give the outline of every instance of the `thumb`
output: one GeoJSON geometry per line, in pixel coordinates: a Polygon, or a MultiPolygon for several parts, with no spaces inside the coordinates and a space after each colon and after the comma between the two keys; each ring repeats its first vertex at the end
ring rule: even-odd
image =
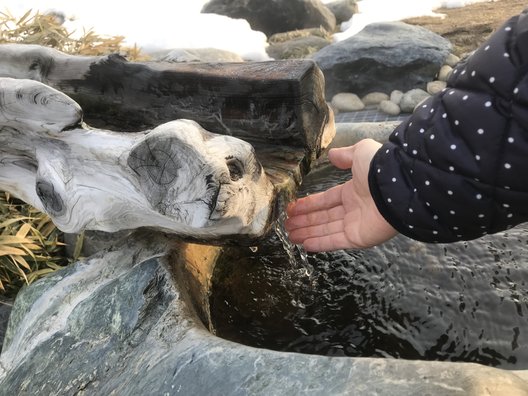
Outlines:
{"type": "Polygon", "coordinates": [[[340,169],[349,169],[352,167],[353,159],[355,151],[355,146],[347,146],[349,147],[335,148],[331,149],[328,154],[328,158],[333,165],[340,169]]]}

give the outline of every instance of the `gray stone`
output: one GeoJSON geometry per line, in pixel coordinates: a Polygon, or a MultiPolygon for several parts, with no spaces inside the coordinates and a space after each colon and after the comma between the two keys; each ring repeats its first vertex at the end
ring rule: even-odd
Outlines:
{"type": "Polygon", "coordinates": [[[448,79],[453,69],[451,66],[447,65],[443,65],[440,69],[438,73],[438,80],[446,82],[448,79]]]}
{"type": "Polygon", "coordinates": [[[445,87],[446,89],[447,83],[444,81],[436,80],[428,83],[427,84],[427,92],[431,95],[433,95],[437,93],[442,91],[445,87]]]}
{"type": "Polygon", "coordinates": [[[101,231],[91,231],[87,230],[80,234],[66,233],[63,234],[62,242],[65,243],[65,255],[70,259],[77,259],[80,257],[89,257],[111,246],[116,240],[128,236],[131,232],[130,230],[126,230],[114,233],[110,233],[101,231]],[[79,252],[75,252],[75,248],[80,248],[79,252]],[[74,256],[79,253],[78,257],[74,256]]]}
{"type": "Polygon", "coordinates": [[[114,248],[64,269],[25,288],[18,296],[11,317],[0,361],[0,395],[27,394],[43,394],[190,395],[222,394],[229,395],[297,395],[314,394],[337,395],[465,395],[469,394],[506,395],[527,394],[528,384],[513,373],[469,363],[410,361],[393,359],[329,357],[279,352],[244,346],[215,337],[206,330],[194,311],[173,259],[174,254],[188,250],[188,246],[175,243],[160,234],[139,233],[116,244],[114,248]]]}
{"type": "Polygon", "coordinates": [[[459,62],[460,62],[460,58],[457,56],[451,53],[450,53],[446,59],[445,62],[445,64],[450,66],[453,67],[459,62]]]}
{"type": "Polygon", "coordinates": [[[335,43],[322,49],[313,56],[325,75],[326,87],[326,97],[332,97],[335,93],[346,91],[364,95],[371,91],[390,92],[395,89],[404,91],[415,88],[425,88],[427,82],[433,80],[451,49],[449,41],[434,33],[424,28],[409,25],[402,22],[391,22],[389,23],[377,23],[369,25],[356,35],[340,42],[335,43]]]}
{"type": "Polygon", "coordinates": [[[187,49],[181,48],[179,49],[173,49],[168,51],[164,51],[153,54],[153,57],[158,61],[162,61],[178,63],[197,62],[242,62],[245,60],[239,55],[229,51],[212,48],[205,48],[187,49]]]}
{"type": "Polygon", "coordinates": [[[399,106],[393,102],[389,100],[383,100],[379,105],[379,109],[384,113],[389,115],[396,116],[400,114],[401,110],[399,106]]]}
{"type": "Polygon", "coordinates": [[[2,343],[4,339],[8,321],[12,308],[14,301],[13,299],[0,296],[0,353],[2,349],[2,343]]]}
{"type": "Polygon", "coordinates": [[[403,92],[399,90],[393,90],[390,95],[390,100],[394,103],[398,105],[399,105],[403,96],[403,92]]]}
{"type": "Polygon", "coordinates": [[[351,19],[354,14],[358,13],[358,6],[356,0],[338,0],[325,4],[336,17],[336,22],[338,25],[342,23],[351,19]]]}
{"type": "Polygon", "coordinates": [[[362,97],[362,101],[366,107],[379,105],[382,101],[387,100],[389,100],[389,96],[387,94],[380,92],[371,92],[362,97]]]}
{"type": "Polygon", "coordinates": [[[267,52],[270,57],[277,60],[284,59],[300,59],[305,58],[315,53],[326,46],[330,44],[330,42],[324,38],[313,36],[308,36],[306,37],[302,37],[279,43],[269,45],[266,49],[267,52]]]}
{"type": "Polygon", "coordinates": [[[412,113],[417,105],[430,96],[427,92],[421,89],[412,89],[404,94],[400,103],[400,107],[402,112],[408,113],[412,113]]]}
{"type": "Polygon", "coordinates": [[[234,18],[246,19],[254,30],[262,31],[268,36],[280,32],[285,32],[294,30],[321,26],[328,31],[333,32],[336,26],[336,20],[334,14],[319,0],[211,0],[203,6],[202,13],[214,13],[234,18]]]}
{"type": "Polygon", "coordinates": [[[363,139],[370,138],[382,143],[386,142],[389,136],[400,123],[396,121],[392,121],[388,122],[374,122],[352,123],[338,123],[336,126],[336,134],[329,148],[344,147],[352,145],[363,139]]]}
{"type": "Polygon", "coordinates": [[[207,332],[197,317],[185,288],[172,280],[179,275],[173,252],[184,251],[188,248],[151,232],[137,234],[118,243],[115,247],[60,271],[24,289],[18,297],[11,318],[0,362],[0,395],[25,394],[121,394],[125,395],[169,394],[200,395],[204,394],[255,395],[301,394],[356,395],[372,394],[387,395],[431,394],[438,395],[458,395],[473,394],[508,395],[522,394],[528,390],[528,384],[518,376],[504,371],[466,363],[422,362],[391,359],[327,357],[277,352],[244,346],[220,339],[207,332]]]}
{"type": "Polygon", "coordinates": [[[362,110],[366,107],[358,96],[352,93],[338,93],[332,98],[331,105],[333,109],[339,112],[349,112],[362,110]]]}
{"type": "Polygon", "coordinates": [[[313,36],[325,39],[330,43],[333,41],[331,34],[322,27],[316,28],[299,29],[292,31],[277,33],[268,38],[268,42],[271,44],[275,44],[293,40],[296,39],[306,37],[313,36]]]}

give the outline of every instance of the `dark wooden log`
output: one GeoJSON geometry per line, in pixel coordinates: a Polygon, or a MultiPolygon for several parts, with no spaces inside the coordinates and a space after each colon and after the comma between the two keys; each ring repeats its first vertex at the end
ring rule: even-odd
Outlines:
{"type": "Polygon", "coordinates": [[[314,62],[307,60],[294,60],[269,62],[206,64],[141,63],[129,62],[117,55],[98,57],[69,56],[53,49],[37,46],[5,44],[0,46],[0,76],[6,77],[35,79],[66,93],[80,104],[84,111],[86,121],[93,126],[115,130],[143,130],[171,120],[183,118],[194,120],[211,132],[235,136],[255,144],[290,146],[300,148],[310,160],[316,157],[333,136],[333,117],[324,99],[324,77],[314,62]]]}

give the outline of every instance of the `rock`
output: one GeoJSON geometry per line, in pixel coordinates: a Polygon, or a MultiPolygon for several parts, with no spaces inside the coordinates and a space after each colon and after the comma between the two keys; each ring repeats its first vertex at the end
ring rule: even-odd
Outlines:
{"type": "Polygon", "coordinates": [[[156,61],[177,62],[244,62],[244,59],[239,55],[229,51],[212,48],[206,48],[186,49],[180,48],[182,49],[173,49],[169,51],[158,52],[152,55],[156,61]]]}
{"type": "Polygon", "coordinates": [[[438,80],[446,82],[448,79],[453,69],[451,66],[447,65],[443,65],[440,69],[438,73],[438,80]]]}
{"type": "Polygon", "coordinates": [[[447,83],[443,81],[436,80],[431,82],[427,83],[427,92],[431,95],[433,95],[439,92],[440,92],[446,87],[447,83]]]}
{"type": "Polygon", "coordinates": [[[408,113],[412,113],[417,105],[430,96],[427,92],[421,89],[412,89],[404,94],[400,103],[400,107],[402,112],[408,113]]]}
{"type": "Polygon", "coordinates": [[[366,107],[371,106],[375,106],[379,104],[383,101],[385,100],[389,100],[389,96],[387,94],[380,92],[370,92],[362,98],[362,102],[364,103],[366,107]]]}
{"type": "Polygon", "coordinates": [[[315,53],[326,46],[330,44],[330,42],[321,37],[311,36],[302,37],[279,43],[275,44],[271,44],[265,49],[270,57],[276,60],[287,59],[303,59],[315,53]]]}
{"type": "Polygon", "coordinates": [[[396,116],[400,114],[401,110],[399,106],[393,102],[389,100],[383,100],[379,105],[379,109],[384,113],[389,115],[396,116]]]}
{"type": "Polygon", "coordinates": [[[329,147],[331,148],[351,146],[363,139],[370,138],[375,140],[381,143],[385,143],[388,139],[390,135],[401,122],[390,121],[388,122],[373,122],[351,123],[338,123],[336,126],[336,135],[329,147]]]}
{"type": "Polygon", "coordinates": [[[358,13],[358,6],[356,0],[338,0],[333,2],[326,4],[326,7],[330,9],[336,18],[336,24],[338,25],[342,23],[351,19],[354,14],[358,13]]]}
{"type": "Polygon", "coordinates": [[[460,61],[460,58],[457,56],[451,53],[446,57],[445,64],[450,66],[453,67],[460,61]]]}
{"type": "Polygon", "coordinates": [[[88,257],[108,248],[118,239],[128,236],[132,232],[129,230],[122,231],[115,233],[111,233],[100,231],[90,231],[86,230],[81,234],[64,233],[63,235],[62,242],[65,243],[65,254],[68,259],[77,259],[81,257],[88,257]],[[79,252],[75,252],[75,248],[77,248],[78,239],[81,239],[79,243],[81,243],[79,252]],[[80,256],[75,258],[75,253],[80,254],[80,256]]]}
{"type": "Polygon", "coordinates": [[[336,19],[333,13],[319,0],[211,0],[203,6],[202,13],[214,13],[227,16],[233,18],[239,18],[246,19],[249,23],[252,29],[264,32],[268,37],[279,32],[285,32],[299,29],[317,27],[321,26],[328,31],[333,32],[336,26],[336,19]]]}
{"type": "Polygon", "coordinates": [[[313,36],[325,39],[328,43],[332,43],[332,35],[322,27],[317,28],[300,29],[281,33],[277,33],[271,36],[267,41],[271,44],[275,44],[289,41],[300,38],[313,36]]]}
{"type": "Polygon", "coordinates": [[[107,395],[235,395],[368,394],[375,390],[375,394],[400,396],[414,394],[450,395],[485,394],[493,396],[527,394],[528,383],[511,372],[469,363],[432,362],[377,358],[349,358],[278,352],[260,348],[254,348],[221,339],[208,332],[200,320],[179,271],[189,253],[195,248],[195,256],[206,259],[209,246],[181,245],[153,232],[143,232],[116,243],[112,249],[70,266],[34,283],[20,292],[12,312],[0,361],[0,395],[9,396],[14,394],[107,395]]]}
{"type": "Polygon", "coordinates": [[[403,92],[402,92],[399,90],[393,90],[390,95],[390,100],[394,103],[398,105],[399,105],[403,96],[403,92]]]}
{"type": "Polygon", "coordinates": [[[269,45],[266,50],[269,56],[275,59],[299,59],[308,57],[328,45],[332,43],[332,37],[323,27],[316,28],[304,29],[281,33],[277,33],[270,37],[269,41],[269,45]]]}
{"type": "Polygon", "coordinates": [[[350,112],[357,111],[361,110],[365,108],[364,104],[358,96],[352,93],[340,93],[335,95],[332,99],[331,104],[332,108],[340,112],[350,112]]]}
{"type": "Polygon", "coordinates": [[[449,41],[434,33],[422,27],[408,25],[402,22],[391,22],[370,24],[358,34],[340,42],[335,43],[322,49],[313,56],[325,75],[326,87],[326,96],[331,97],[336,93],[346,91],[364,95],[371,91],[390,92],[395,89],[404,91],[415,88],[425,88],[427,82],[433,80],[451,49],[449,41]]]}
{"type": "Polygon", "coordinates": [[[0,296],[0,353],[2,350],[2,346],[8,322],[9,317],[14,303],[13,299],[0,296]]]}

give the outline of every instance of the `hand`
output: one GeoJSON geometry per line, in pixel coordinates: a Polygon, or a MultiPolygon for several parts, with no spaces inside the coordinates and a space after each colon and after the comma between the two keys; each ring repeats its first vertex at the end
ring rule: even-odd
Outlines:
{"type": "Polygon", "coordinates": [[[395,236],[397,232],[382,216],[379,212],[370,193],[368,182],[368,175],[370,163],[381,144],[371,139],[365,139],[352,146],[330,150],[328,155],[331,163],[341,169],[351,169],[353,178],[345,183],[329,189],[329,190],[300,199],[290,204],[287,209],[288,218],[285,223],[291,241],[298,244],[303,244],[306,251],[327,251],[351,248],[365,248],[377,245],[395,236]]]}

